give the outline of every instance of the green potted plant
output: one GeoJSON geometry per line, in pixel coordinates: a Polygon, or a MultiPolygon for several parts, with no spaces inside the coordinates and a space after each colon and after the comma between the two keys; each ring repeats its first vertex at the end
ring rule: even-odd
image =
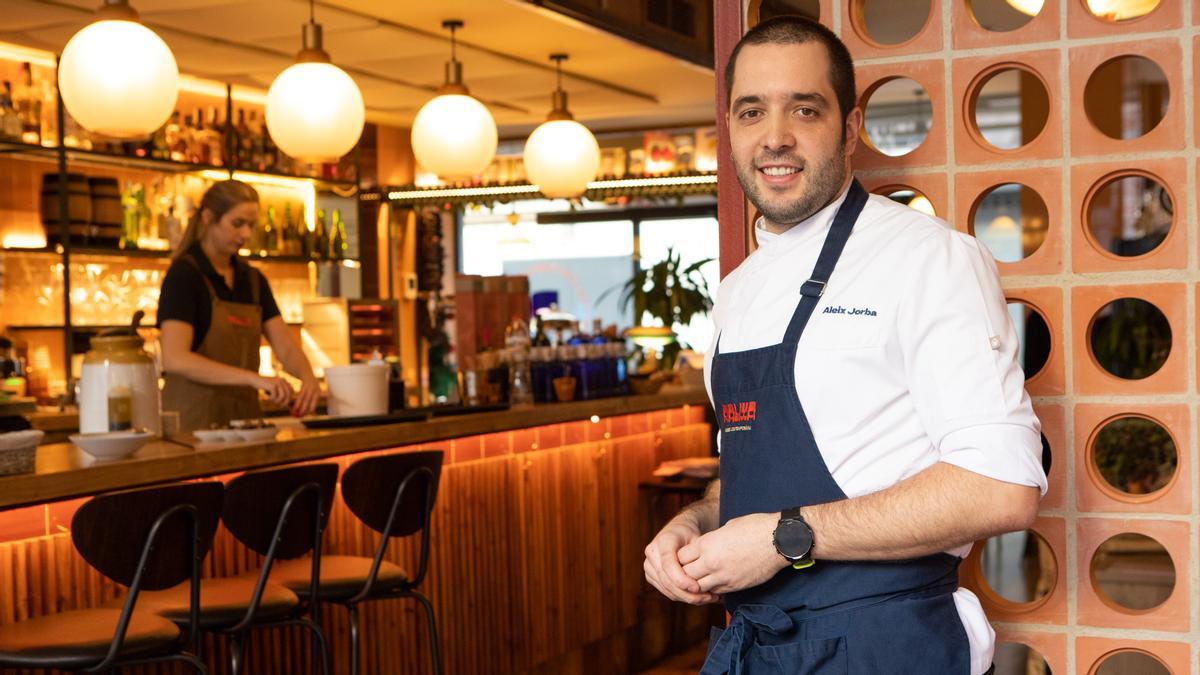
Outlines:
{"type": "MultiPolygon", "coordinates": [[[[715,259],[705,258],[684,267],[679,253],[668,247],[664,259],[647,268],[639,268],[628,281],[605,292],[600,299],[615,291],[620,291],[618,302],[622,310],[627,310],[632,302],[634,320],[643,328],[653,328],[647,324],[656,321],[665,329],[647,337],[661,348],[660,369],[672,369],[681,345],[674,340],[670,328],[676,323],[687,325],[695,315],[708,314],[713,304],[708,285],[700,270],[704,265],[715,259]]],[[[636,343],[640,342],[637,328],[633,328],[632,334],[636,343]]],[[[638,344],[638,352],[647,345],[638,344]]]]}

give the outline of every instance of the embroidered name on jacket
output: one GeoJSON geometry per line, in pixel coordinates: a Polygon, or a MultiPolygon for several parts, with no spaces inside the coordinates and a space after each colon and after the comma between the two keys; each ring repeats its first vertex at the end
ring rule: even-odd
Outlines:
{"type": "Polygon", "coordinates": [[[749,402],[729,403],[722,405],[722,416],[723,426],[722,431],[729,432],[750,430],[751,424],[756,418],[756,401],[747,401],[749,402]]]}
{"type": "Polygon", "coordinates": [[[877,312],[869,308],[848,308],[840,306],[826,306],[821,314],[836,314],[845,315],[868,316],[872,317],[877,316],[877,312]]]}

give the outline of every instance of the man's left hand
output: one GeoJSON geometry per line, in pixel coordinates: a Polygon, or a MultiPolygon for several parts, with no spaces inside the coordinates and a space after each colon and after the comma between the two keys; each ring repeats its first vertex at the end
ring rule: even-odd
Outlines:
{"type": "Polygon", "coordinates": [[[759,513],[732,519],[723,526],[704,535],[679,550],[678,558],[688,576],[699,581],[701,592],[723,594],[757,586],[770,578],[789,564],[775,549],[773,535],[779,519],[779,513],[759,513]]]}

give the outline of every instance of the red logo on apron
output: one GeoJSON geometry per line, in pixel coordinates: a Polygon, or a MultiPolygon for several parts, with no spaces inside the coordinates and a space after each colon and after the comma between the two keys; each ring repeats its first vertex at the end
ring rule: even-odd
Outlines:
{"type": "Polygon", "coordinates": [[[249,328],[252,323],[251,319],[232,315],[228,315],[228,322],[232,325],[243,328],[249,328]]]}
{"type": "Polygon", "coordinates": [[[722,416],[724,424],[736,424],[749,422],[753,422],[756,417],[756,401],[750,401],[733,404],[722,404],[722,416]]]}

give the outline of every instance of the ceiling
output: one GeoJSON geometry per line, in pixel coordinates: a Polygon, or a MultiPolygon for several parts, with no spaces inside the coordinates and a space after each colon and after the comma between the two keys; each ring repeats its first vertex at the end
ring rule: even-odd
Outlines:
{"type": "MultiPolygon", "coordinates": [[[[464,79],[472,94],[487,103],[501,128],[501,137],[519,137],[545,119],[556,77],[548,56],[556,51],[571,55],[564,67],[564,85],[575,117],[597,130],[660,127],[710,122],[713,118],[714,77],[711,70],[618,37],[523,0],[320,0],[315,6],[316,21],[324,26],[325,47],[335,63],[350,72],[363,92],[369,120],[406,127],[443,80],[450,49],[449,34],[440,27],[443,20],[454,18],[466,22],[458,34],[458,57],[464,66],[464,79]]],[[[182,73],[266,90],[276,75],[289,65],[300,46],[301,26],[308,21],[309,5],[306,0],[130,0],[145,22],[171,46],[182,73]]],[[[100,0],[0,0],[0,41],[59,52],[71,36],[88,22],[100,0]]]]}

